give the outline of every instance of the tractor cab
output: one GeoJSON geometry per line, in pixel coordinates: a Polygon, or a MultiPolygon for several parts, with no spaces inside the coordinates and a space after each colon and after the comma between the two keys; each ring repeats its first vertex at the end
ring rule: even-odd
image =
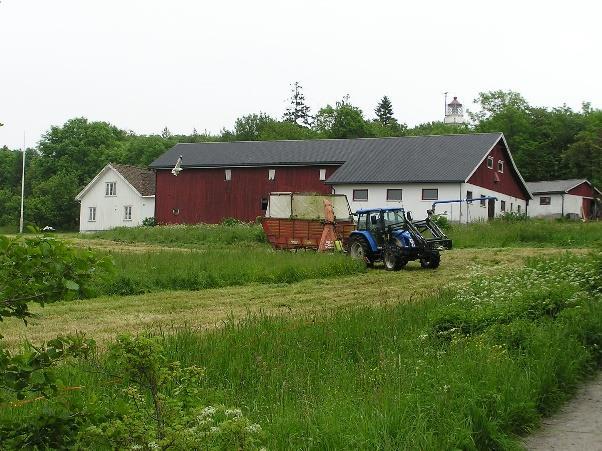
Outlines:
{"type": "Polygon", "coordinates": [[[378,261],[383,261],[387,270],[399,270],[411,260],[419,260],[424,268],[435,268],[439,266],[441,250],[451,248],[452,243],[430,218],[430,214],[424,221],[413,221],[410,213],[401,208],[376,208],[374,209],[361,209],[356,212],[357,219],[356,228],[350,235],[347,248],[352,257],[366,260],[370,265],[378,261]],[[424,232],[428,232],[428,237],[423,236],[424,232]]]}

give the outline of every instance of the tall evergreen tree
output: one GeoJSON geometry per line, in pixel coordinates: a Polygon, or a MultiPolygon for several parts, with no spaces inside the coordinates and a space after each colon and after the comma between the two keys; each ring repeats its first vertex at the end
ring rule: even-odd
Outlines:
{"type": "Polygon", "coordinates": [[[294,123],[301,125],[309,126],[311,123],[310,107],[305,104],[305,97],[302,91],[302,87],[299,82],[295,82],[291,88],[291,92],[290,105],[284,114],[283,119],[285,121],[294,123]]]}
{"type": "Polygon", "coordinates": [[[387,126],[392,125],[397,122],[393,116],[393,109],[392,104],[389,98],[385,95],[380,101],[377,106],[375,110],[376,115],[378,120],[382,125],[387,126]]]}

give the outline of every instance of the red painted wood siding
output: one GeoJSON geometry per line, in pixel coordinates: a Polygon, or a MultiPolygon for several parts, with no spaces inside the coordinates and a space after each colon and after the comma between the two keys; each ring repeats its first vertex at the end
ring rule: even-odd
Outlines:
{"type": "Polygon", "coordinates": [[[587,197],[594,197],[594,190],[588,183],[584,182],[579,185],[573,188],[568,191],[568,194],[587,197]]]}
{"type": "Polygon", "coordinates": [[[503,143],[500,140],[494,147],[472,175],[467,182],[478,186],[511,196],[526,200],[527,196],[524,188],[522,188],[519,176],[513,168],[507,151],[503,143]],[[487,157],[493,156],[493,169],[487,168],[487,157]],[[498,160],[503,161],[503,173],[498,172],[498,160]]]}
{"type": "Polygon", "coordinates": [[[231,217],[246,221],[252,221],[264,213],[261,209],[261,200],[268,197],[270,192],[315,192],[325,194],[331,193],[331,187],[319,180],[319,170],[325,168],[327,179],[339,166],[306,166],[302,167],[269,167],[231,168],[231,181],[225,181],[225,168],[197,169],[184,169],[178,177],[174,177],[169,170],[156,170],[156,192],[155,203],[157,222],[163,224],[219,223],[222,219],[231,217]],[[268,180],[268,169],[276,169],[275,180],[268,180]],[[173,209],[179,209],[179,214],[173,214],[173,209]]]}

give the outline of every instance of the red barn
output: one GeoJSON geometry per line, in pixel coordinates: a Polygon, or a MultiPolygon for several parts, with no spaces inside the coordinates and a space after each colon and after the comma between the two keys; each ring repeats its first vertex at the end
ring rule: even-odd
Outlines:
{"type": "Polygon", "coordinates": [[[360,208],[399,205],[415,212],[418,218],[436,200],[486,196],[496,196],[498,201],[450,206],[447,213],[450,220],[463,222],[496,216],[507,211],[526,212],[526,202],[530,195],[514,163],[502,133],[384,138],[284,141],[177,144],[150,165],[156,172],[156,219],[158,223],[217,223],[228,217],[251,221],[265,213],[270,192],[306,192],[346,194],[353,209],[360,208]],[[180,156],[182,169],[176,177],[171,173],[180,156]]]}

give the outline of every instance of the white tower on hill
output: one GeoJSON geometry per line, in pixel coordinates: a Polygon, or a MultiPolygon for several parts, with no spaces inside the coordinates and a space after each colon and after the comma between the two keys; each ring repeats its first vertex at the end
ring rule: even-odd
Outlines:
{"type": "Polygon", "coordinates": [[[463,111],[463,107],[461,103],[457,100],[457,97],[453,97],[453,100],[449,103],[447,105],[444,121],[445,124],[463,124],[464,122],[463,111]]]}

